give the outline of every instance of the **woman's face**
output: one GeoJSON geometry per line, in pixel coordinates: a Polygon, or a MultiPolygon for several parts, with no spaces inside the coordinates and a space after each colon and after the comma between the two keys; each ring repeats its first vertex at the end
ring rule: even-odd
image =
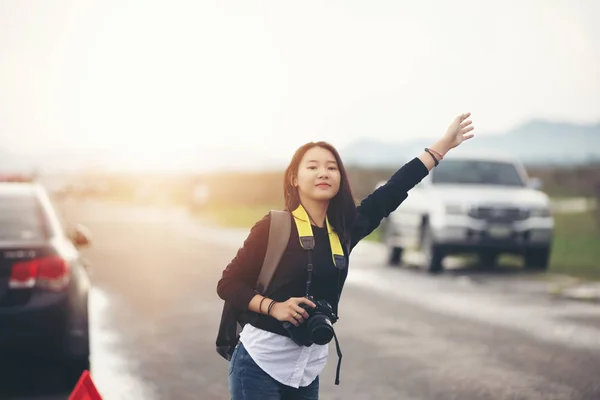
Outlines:
{"type": "Polygon", "coordinates": [[[293,185],[298,188],[301,200],[325,201],[329,201],[338,193],[340,185],[341,177],[335,157],[330,151],[321,147],[317,146],[308,150],[304,155],[300,163],[296,179],[294,180],[293,185]]]}

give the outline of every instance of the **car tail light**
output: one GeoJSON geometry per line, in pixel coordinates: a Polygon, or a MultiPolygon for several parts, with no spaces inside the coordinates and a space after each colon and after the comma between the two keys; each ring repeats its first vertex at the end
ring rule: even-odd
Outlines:
{"type": "Polygon", "coordinates": [[[31,288],[36,286],[51,290],[62,290],[67,286],[70,278],[70,272],[68,264],[65,260],[57,256],[49,256],[32,260],[18,262],[13,265],[11,277],[9,283],[9,288],[31,288]]]}
{"type": "Polygon", "coordinates": [[[9,287],[17,289],[22,288],[31,288],[35,285],[39,267],[39,260],[35,259],[37,260],[32,260],[19,262],[15,263],[12,268],[12,271],[9,282],[9,287]]]}
{"type": "Polygon", "coordinates": [[[37,282],[38,286],[52,290],[62,290],[67,286],[70,278],[70,270],[67,261],[57,256],[51,256],[40,259],[37,282]]]}

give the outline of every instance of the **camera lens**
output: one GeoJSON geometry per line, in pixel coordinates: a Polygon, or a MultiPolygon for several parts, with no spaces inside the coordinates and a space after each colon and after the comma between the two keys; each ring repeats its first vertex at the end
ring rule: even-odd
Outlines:
{"type": "Polygon", "coordinates": [[[326,315],[321,313],[317,313],[312,315],[307,322],[307,328],[310,336],[310,340],[316,344],[323,345],[329,343],[333,337],[333,328],[331,323],[329,319],[326,315]]]}

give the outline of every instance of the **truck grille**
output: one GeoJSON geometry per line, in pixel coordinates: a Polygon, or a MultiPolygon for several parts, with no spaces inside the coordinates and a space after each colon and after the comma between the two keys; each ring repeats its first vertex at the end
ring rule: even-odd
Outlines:
{"type": "Polygon", "coordinates": [[[493,222],[512,222],[527,219],[530,213],[526,210],[510,207],[496,207],[484,206],[474,208],[468,213],[472,218],[490,221],[493,222]]]}

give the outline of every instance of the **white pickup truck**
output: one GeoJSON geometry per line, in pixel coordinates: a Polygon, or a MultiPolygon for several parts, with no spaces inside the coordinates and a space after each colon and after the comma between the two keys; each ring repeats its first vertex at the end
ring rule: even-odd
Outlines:
{"type": "Polygon", "coordinates": [[[540,190],[540,180],[529,178],[524,167],[520,162],[503,158],[488,158],[448,155],[429,175],[409,192],[409,197],[381,223],[381,238],[388,248],[390,264],[400,264],[404,249],[420,248],[424,256],[426,269],[434,274],[443,271],[443,257],[451,254],[476,253],[483,264],[494,265],[500,253],[511,253],[523,256],[527,268],[541,270],[547,269],[554,231],[554,222],[548,196],[540,190]]]}

